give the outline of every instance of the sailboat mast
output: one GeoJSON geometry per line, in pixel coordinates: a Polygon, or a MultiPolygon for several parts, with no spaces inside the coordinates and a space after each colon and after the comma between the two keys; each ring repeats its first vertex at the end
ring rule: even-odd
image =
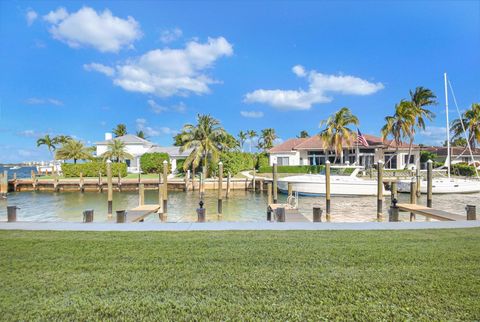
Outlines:
{"type": "Polygon", "coordinates": [[[450,138],[449,117],[448,99],[447,80],[447,73],[444,73],[444,77],[445,97],[446,119],[446,127],[447,147],[447,159],[446,163],[447,163],[448,178],[450,178],[450,166],[451,162],[450,147],[450,138]]]}

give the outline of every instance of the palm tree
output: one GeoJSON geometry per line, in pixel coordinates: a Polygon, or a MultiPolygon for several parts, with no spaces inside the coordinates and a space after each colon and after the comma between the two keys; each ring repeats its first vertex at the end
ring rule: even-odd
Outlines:
{"type": "Polygon", "coordinates": [[[455,119],[452,123],[451,129],[453,133],[453,139],[457,139],[462,138],[464,134],[463,127],[464,126],[466,131],[468,132],[468,141],[471,147],[475,149],[476,142],[480,142],[480,103],[473,103],[469,109],[463,113],[461,119],[455,119]],[[464,123],[462,127],[462,122],[464,123]]]}
{"type": "Polygon", "coordinates": [[[325,129],[321,131],[319,135],[321,139],[325,146],[329,149],[333,148],[335,152],[335,156],[334,163],[336,163],[338,156],[338,154],[343,155],[343,141],[351,142],[353,139],[353,133],[351,129],[346,126],[351,125],[357,125],[358,127],[359,122],[358,118],[351,113],[350,109],[346,107],[342,107],[339,111],[336,112],[327,119],[320,122],[320,125],[326,125],[325,129]]]}
{"type": "Polygon", "coordinates": [[[81,142],[76,140],[70,139],[63,144],[56,152],[56,159],[65,160],[73,160],[75,165],[78,160],[86,160],[92,157],[91,153],[91,149],[87,147],[81,142]]]}
{"type": "Polygon", "coordinates": [[[197,125],[185,124],[181,132],[181,136],[180,140],[183,144],[180,149],[181,152],[192,148],[192,151],[183,164],[185,172],[191,166],[196,169],[203,160],[203,170],[206,177],[208,176],[208,165],[209,161],[213,164],[218,161],[220,152],[224,145],[224,138],[227,134],[225,130],[221,127],[220,122],[209,115],[205,115],[197,114],[197,125]]]}
{"type": "Polygon", "coordinates": [[[72,136],[64,135],[58,135],[53,138],[54,143],[57,144],[64,144],[73,138],[70,137],[72,136]]]}
{"type": "Polygon", "coordinates": [[[253,139],[258,136],[257,135],[256,131],[252,130],[248,130],[247,133],[248,137],[250,140],[250,146],[249,151],[251,154],[252,150],[252,147],[253,139]]]}
{"type": "Polygon", "coordinates": [[[147,139],[146,135],[145,135],[144,131],[140,130],[136,132],[136,136],[143,139],[147,139]]]}
{"type": "Polygon", "coordinates": [[[238,135],[238,140],[240,144],[240,149],[241,147],[242,152],[244,152],[244,144],[247,138],[248,138],[248,134],[242,130],[241,130],[238,135]]]}
{"type": "Polygon", "coordinates": [[[425,107],[437,104],[436,95],[429,89],[420,86],[415,89],[415,91],[409,91],[410,96],[410,100],[407,107],[413,110],[411,113],[414,115],[415,121],[410,124],[409,138],[409,142],[408,161],[406,165],[407,167],[410,160],[410,158],[414,140],[415,130],[416,128],[424,130],[425,128],[425,123],[426,119],[432,120],[436,115],[425,107]]]}
{"type": "Polygon", "coordinates": [[[124,142],[121,141],[117,139],[113,139],[107,146],[108,150],[103,154],[103,159],[105,160],[109,159],[118,162],[122,161],[126,159],[133,159],[134,157],[125,150],[126,147],[124,142]]]}
{"type": "Polygon", "coordinates": [[[395,142],[396,147],[395,152],[386,163],[388,163],[394,156],[398,154],[398,150],[403,138],[411,137],[412,124],[415,124],[416,116],[413,109],[411,107],[411,102],[406,101],[402,100],[399,104],[396,104],[395,108],[395,112],[393,116],[389,116],[385,117],[385,124],[381,130],[382,140],[384,141],[390,136],[394,139],[389,143],[395,142]]]}
{"type": "Polygon", "coordinates": [[[306,130],[302,130],[298,136],[296,137],[299,138],[309,138],[310,136],[308,132],[306,130]]]}
{"type": "Polygon", "coordinates": [[[57,144],[55,138],[53,138],[48,134],[47,134],[43,137],[38,139],[37,142],[37,147],[40,147],[41,145],[45,145],[48,149],[54,160],[54,155],[53,153],[56,148],[56,145],[54,144],[57,144]]]}
{"type": "Polygon", "coordinates": [[[127,129],[125,124],[118,124],[113,130],[113,134],[117,137],[123,136],[127,134],[127,129]]]}
{"type": "Polygon", "coordinates": [[[272,128],[262,129],[261,134],[258,142],[258,146],[265,152],[273,147],[274,141],[278,138],[275,132],[275,129],[272,128]]]}

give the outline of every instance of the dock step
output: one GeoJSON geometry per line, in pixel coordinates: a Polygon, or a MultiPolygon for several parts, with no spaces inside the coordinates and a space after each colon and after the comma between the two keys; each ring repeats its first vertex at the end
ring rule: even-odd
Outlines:
{"type": "Polygon", "coordinates": [[[414,204],[397,204],[400,211],[411,212],[420,215],[435,219],[442,221],[456,221],[467,220],[466,216],[464,216],[437,209],[430,208],[425,206],[414,204]]]}
{"type": "Polygon", "coordinates": [[[161,205],[155,204],[145,204],[147,205],[143,205],[127,210],[127,216],[130,218],[134,218],[130,220],[128,221],[135,222],[140,222],[153,213],[156,213],[161,207],[161,205]]]}
{"type": "Polygon", "coordinates": [[[298,209],[288,204],[269,204],[269,208],[272,212],[274,215],[277,208],[285,208],[285,222],[311,222],[308,218],[303,215],[298,209]]]}

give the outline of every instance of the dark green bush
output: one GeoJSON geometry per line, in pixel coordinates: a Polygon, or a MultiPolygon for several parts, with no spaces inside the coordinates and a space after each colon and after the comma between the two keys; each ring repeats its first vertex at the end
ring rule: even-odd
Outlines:
{"type": "MultiPolygon", "coordinates": [[[[84,177],[97,177],[101,171],[102,177],[106,175],[106,162],[99,162],[93,161],[91,162],[82,163],[76,164],[62,164],[62,172],[65,177],[79,177],[81,172],[84,177]]],[[[125,177],[127,174],[127,165],[124,163],[118,163],[112,162],[112,176],[118,176],[120,172],[120,177],[125,177]]]]}
{"type": "Polygon", "coordinates": [[[420,154],[420,162],[423,163],[428,161],[429,160],[435,161],[437,158],[437,154],[433,153],[434,152],[425,151],[421,151],[420,154]]]}
{"type": "Polygon", "coordinates": [[[169,155],[166,153],[161,153],[155,152],[157,153],[146,153],[141,156],[140,161],[141,169],[143,173],[162,173],[163,171],[163,161],[168,160],[166,161],[170,161],[169,155]]]}
{"type": "MultiPolygon", "coordinates": [[[[220,160],[223,164],[224,173],[225,175],[230,172],[233,176],[243,170],[252,170],[256,163],[256,159],[255,154],[251,153],[244,152],[240,152],[234,151],[236,152],[222,152],[220,155],[220,160]]],[[[218,164],[211,165],[210,169],[215,175],[218,171],[218,164]]]]}
{"type": "Polygon", "coordinates": [[[456,175],[465,176],[473,176],[476,174],[474,166],[471,166],[465,163],[459,163],[457,164],[453,164],[451,167],[451,173],[456,175]]]}
{"type": "Polygon", "coordinates": [[[261,153],[257,155],[257,157],[256,168],[259,169],[262,167],[270,166],[269,165],[269,158],[267,154],[265,153],[261,153]]]}

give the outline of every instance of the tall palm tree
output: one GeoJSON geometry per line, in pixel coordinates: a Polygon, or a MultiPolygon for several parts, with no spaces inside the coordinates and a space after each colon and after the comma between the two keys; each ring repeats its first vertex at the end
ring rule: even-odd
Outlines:
{"type": "Polygon", "coordinates": [[[104,160],[110,159],[111,160],[115,160],[116,162],[120,162],[126,159],[133,159],[134,157],[126,151],[126,148],[125,143],[117,139],[115,139],[108,143],[107,149],[109,149],[102,155],[104,160]]]}
{"type": "Polygon", "coordinates": [[[298,136],[296,137],[299,138],[309,138],[310,136],[308,132],[306,130],[302,130],[298,136]]]}
{"type": "Polygon", "coordinates": [[[452,123],[451,129],[453,133],[452,139],[458,139],[463,137],[463,126],[468,133],[468,141],[471,147],[475,149],[476,142],[480,142],[480,103],[473,103],[469,109],[463,113],[461,119],[455,119],[452,123]],[[464,123],[462,127],[462,122],[464,123]]]}
{"type": "Polygon", "coordinates": [[[56,144],[55,138],[53,138],[48,134],[47,134],[43,137],[38,139],[36,143],[37,143],[37,147],[44,145],[46,146],[52,156],[53,160],[54,158],[54,152],[56,148],[56,144]]]}
{"type": "Polygon", "coordinates": [[[265,152],[273,147],[274,141],[278,138],[275,132],[275,129],[272,128],[262,129],[260,136],[258,144],[259,147],[265,152]]]}
{"type": "Polygon", "coordinates": [[[184,163],[184,169],[185,171],[191,166],[196,169],[203,160],[203,169],[205,176],[208,176],[208,165],[209,161],[213,164],[218,161],[220,152],[225,144],[224,139],[227,134],[225,130],[221,126],[219,121],[209,115],[205,115],[197,114],[197,125],[185,124],[181,132],[181,138],[180,140],[183,144],[180,149],[181,152],[192,148],[192,151],[186,159],[184,163]]]}
{"type": "Polygon", "coordinates": [[[258,136],[257,135],[256,131],[252,130],[248,130],[247,133],[248,137],[250,141],[249,147],[249,151],[251,154],[252,150],[253,139],[258,136]]]}
{"type": "Polygon", "coordinates": [[[358,118],[354,115],[353,115],[348,107],[342,107],[342,108],[329,117],[327,120],[323,120],[320,122],[320,126],[325,125],[325,129],[321,131],[319,135],[324,145],[329,149],[334,149],[335,155],[334,163],[336,163],[339,154],[343,156],[343,141],[349,142],[353,142],[353,131],[347,125],[354,125],[358,126],[359,122],[358,118]]]}
{"type": "Polygon", "coordinates": [[[415,120],[414,122],[410,124],[409,138],[409,142],[408,161],[406,165],[407,167],[409,162],[412,150],[414,139],[415,132],[416,128],[424,130],[425,128],[425,123],[426,119],[432,120],[436,115],[425,107],[437,104],[436,96],[430,89],[426,88],[420,86],[415,89],[415,91],[409,90],[410,97],[410,101],[408,103],[407,108],[412,109],[412,114],[414,114],[415,120]]]}
{"type": "Polygon", "coordinates": [[[125,124],[118,124],[113,130],[113,134],[117,137],[123,136],[127,134],[127,129],[125,124]]]}
{"type": "Polygon", "coordinates": [[[75,165],[78,160],[86,160],[92,158],[91,149],[85,146],[82,142],[72,139],[71,139],[62,144],[62,145],[56,152],[56,159],[63,160],[73,160],[75,165]]]}
{"type": "Polygon", "coordinates": [[[411,107],[411,102],[406,101],[402,100],[400,103],[396,104],[395,108],[395,112],[393,116],[389,116],[385,117],[385,124],[381,130],[382,140],[385,141],[388,137],[392,137],[392,140],[390,144],[394,142],[396,147],[395,152],[390,158],[387,162],[388,163],[394,156],[398,154],[398,150],[403,138],[411,137],[412,124],[415,124],[416,116],[415,111],[411,107]]]}
{"type": "Polygon", "coordinates": [[[242,130],[241,130],[238,135],[238,140],[240,144],[241,151],[244,152],[244,144],[247,138],[248,138],[248,134],[242,130]]]}

